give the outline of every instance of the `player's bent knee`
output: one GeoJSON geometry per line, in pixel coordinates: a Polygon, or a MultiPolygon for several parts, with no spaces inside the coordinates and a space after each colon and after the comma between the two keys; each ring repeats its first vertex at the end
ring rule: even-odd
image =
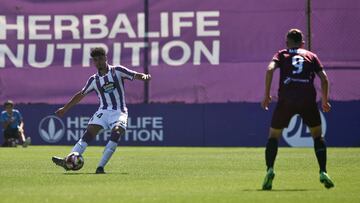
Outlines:
{"type": "Polygon", "coordinates": [[[270,128],[269,134],[269,138],[272,138],[279,139],[282,134],[283,129],[280,129],[270,128]]]}
{"type": "Polygon", "coordinates": [[[313,138],[314,139],[323,137],[322,136],[322,129],[321,125],[313,127],[310,128],[310,132],[313,138]]]}
{"type": "Polygon", "coordinates": [[[120,141],[120,137],[124,134],[125,134],[125,129],[122,128],[118,126],[117,126],[115,127],[114,127],[111,133],[110,140],[114,142],[118,142],[120,141]]]}
{"type": "Polygon", "coordinates": [[[88,126],[86,130],[88,132],[93,136],[95,136],[100,132],[98,131],[102,130],[102,126],[98,125],[95,125],[92,124],[88,125],[88,126]]]}

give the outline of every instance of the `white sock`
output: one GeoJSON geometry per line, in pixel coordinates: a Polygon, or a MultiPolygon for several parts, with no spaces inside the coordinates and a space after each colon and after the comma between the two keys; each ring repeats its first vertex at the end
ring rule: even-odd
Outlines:
{"type": "Polygon", "coordinates": [[[105,166],[111,157],[114,152],[115,152],[117,146],[117,142],[114,142],[110,140],[105,147],[104,152],[103,150],[103,155],[99,163],[98,167],[105,167],[105,166]]]}
{"type": "Polygon", "coordinates": [[[81,139],[75,144],[75,145],[72,150],[71,152],[78,152],[79,154],[83,154],[85,150],[88,145],[86,142],[81,139]]]}

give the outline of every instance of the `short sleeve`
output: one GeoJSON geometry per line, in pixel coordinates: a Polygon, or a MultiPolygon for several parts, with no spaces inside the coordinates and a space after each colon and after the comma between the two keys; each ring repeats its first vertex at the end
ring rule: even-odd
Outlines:
{"type": "Polygon", "coordinates": [[[81,93],[85,95],[94,90],[94,86],[95,76],[93,76],[89,78],[86,84],[83,88],[81,92],[81,93]]]}
{"type": "Polygon", "coordinates": [[[120,72],[120,76],[123,78],[130,79],[128,80],[133,80],[135,76],[137,73],[138,72],[129,69],[123,66],[119,66],[115,67],[115,70],[120,72]]]}
{"type": "Polygon", "coordinates": [[[323,70],[323,66],[321,62],[317,56],[318,55],[314,55],[313,62],[314,67],[314,71],[317,73],[323,70]]]}
{"type": "Polygon", "coordinates": [[[272,61],[274,61],[276,64],[275,68],[276,67],[280,67],[280,53],[282,52],[278,52],[273,56],[272,61]]]}

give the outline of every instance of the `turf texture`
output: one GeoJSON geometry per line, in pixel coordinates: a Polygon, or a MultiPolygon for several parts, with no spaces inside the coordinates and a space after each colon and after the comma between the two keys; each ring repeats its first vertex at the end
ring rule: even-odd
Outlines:
{"type": "Polygon", "coordinates": [[[52,155],[65,156],[71,150],[71,146],[31,146],[27,148],[0,148],[0,202],[137,202],[260,202],[265,203],[274,202],[278,203],[285,202],[327,202],[360,202],[360,148],[328,148],[328,172],[335,183],[335,188],[327,189],[319,182],[318,165],[312,148],[280,148],[275,165],[276,176],[273,183],[273,191],[262,191],[261,186],[265,173],[264,148],[236,148],[154,147],[119,147],[105,169],[108,174],[94,174],[97,164],[101,157],[103,147],[89,146],[84,154],[85,164],[81,170],[76,172],[67,172],[51,163],[52,155]]]}

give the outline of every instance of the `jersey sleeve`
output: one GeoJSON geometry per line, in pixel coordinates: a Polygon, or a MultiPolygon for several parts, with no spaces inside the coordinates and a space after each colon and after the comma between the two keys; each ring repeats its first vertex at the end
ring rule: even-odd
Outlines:
{"type": "Polygon", "coordinates": [[[95,76],[93,76],[89,78],[86,84],[81,91],[82,94],[85,95],[94,90],[95,80],[95,76]]]}
{"type": "Polygon", "coordinates": [[[317,56],[318,55],[314,55],[313,63],[314,67],[314,71],[317,73],[323,70],[323,66],[321,62],[317,56]]]}
{"type": "Polygon", "coordinates": [[[135,74],[137,74],[137,72],[129,69],[123,66],[117,66],[116,68],[115,66],[115,70],[119,72],[120,73],[120,77],[122,78],[125,78],[130,80],[134,80],[135,74]]]}
{"type": "Polygon", "coordinates": [[[281,59],[280,54],[282,52],[278,52],[273,56],[272,61],[274,61],[276,65],[274,66],[276,67],[280,67],[280,57],[281,59]]]}

